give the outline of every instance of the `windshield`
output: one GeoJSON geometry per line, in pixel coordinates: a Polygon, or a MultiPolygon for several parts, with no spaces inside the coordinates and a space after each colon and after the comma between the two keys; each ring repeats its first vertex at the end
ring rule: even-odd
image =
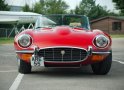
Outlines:
{"type": "Polygon", "coordinates": [[[72,27],[73,28],[81,28],[90,29],[89,25],[88,18],[84,16],[74,15],[46,15],[44,16],[40,16],[37,20],[35,24],[35,29],[42,28],[53,28],[54,27],[63,25],[72,27]]]}

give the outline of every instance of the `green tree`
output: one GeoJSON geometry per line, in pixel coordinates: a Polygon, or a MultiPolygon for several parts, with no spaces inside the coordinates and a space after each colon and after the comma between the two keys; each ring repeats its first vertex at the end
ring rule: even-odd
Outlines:
{"type": "Polygon", "coordinates": [[[88,15],[92,9],[94,6],[95,8],[95,0],[82,0],[80,3],[78,9],[79,7],[79,13],[82,14],[88,15]]]}
{"type": "Polygon", "coordinates": [[[33,12],[34,12],[42,14],[63,14],[67,13],[68,6],[65,1],[61,0],[41,0],[38,2],[36,2],[33,8],[33,12]]]}
{"type": "Polygon", "coordinates": [[[76,15],[77,14],[81,14],[81,12],[79,6],[76,6],[74,11],[76,15]]]}
{"type": "Polygon", "coordinates": [[[40,1],[35,3],[33,10],[33,12],[40,13],[41,14],[45,14],[46,12],[45,5],[45,1],[44,0],[40,0],[40,1]]]}
{"type": "Polygon", "coordinates": [[[75,14],[75,10],[72,9],[67,13],[71,14],[75,14]]]}
{"type": "Polygon", "coordinates": [[[119,9],[120,10],[122,15],[124,15],[124,0],[112,0],[115,4],[116,2],[116,9],[119,9]]]}
{"type": "Polygon", "coordinates": [[[74,9],[75,13],[75,14],[79,14],[88,16],[90,20],[96,19],[102,17],[111,15],[115,15],[115,14],[106,9],[106,8],[99,5],[97,5],[95,4],[95,0],[82,0],[79,4],[79,6],[76,6],[75,11],[74,9]]]}
{"type": "Polygon", "coordinates": [[[63,14],[67,13],[67,10],[69,6],[67,5],[65,1],[61,0],[46,0],[46,14],[63,14]]]}
{"type": "Polygon", "coordinates": [[[29,7],[29,5],[28,4],[24,4],[26,5],[21,9],[25,12],[29,12],[33,10],[29,7]]]}
{"type": "Polygon", "coordinates": [[[109,12],[111,11],[105,9],[105,8],[99,5],[97,5],[93,7],[88,14],[88,15],[90,19],[91,20],[103,17],[108,16],[109,16],[109,12]]]}
{"type": "Polygon", "coordinates": [[[10,6],[9,8],[8,4],[5,3],[5,0],[0,0],[0,11],[9,11],[10,10],[10,6]]]}

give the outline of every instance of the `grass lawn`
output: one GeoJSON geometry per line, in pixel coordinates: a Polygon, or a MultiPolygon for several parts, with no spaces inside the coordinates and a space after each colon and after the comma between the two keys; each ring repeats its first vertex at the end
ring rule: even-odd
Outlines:
{"type": "Polygon", "coordinates": [[[124,35],[118,35],[120,34],[116,35],[111,35],[112,38],[124,38],[124,35]]]}
{"type": "Polygon", "coordinates": [[[10,44],[14,42],[14,38],[2,38],[4,37],[0,38],[0,44],[10,44]]]}

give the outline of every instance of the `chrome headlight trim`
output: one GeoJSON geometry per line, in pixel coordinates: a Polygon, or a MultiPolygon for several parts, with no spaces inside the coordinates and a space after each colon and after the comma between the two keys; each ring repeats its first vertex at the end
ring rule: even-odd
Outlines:
{"type": "Polygon", "coordinates": [[[29,47],[32,43],[32,39],[30,35],[26,34],[23,34],[19,36],[18,39],[18,45],[23,48],[25,48],[29,47]]]}
{"type": "Polygon", "coordinates": [[[100,48],[104,48],[108,46],[110,42],[109,38],[108,38],[104,35],[97,35],[94,40],[94,43],[96,47],[100,48]]]}

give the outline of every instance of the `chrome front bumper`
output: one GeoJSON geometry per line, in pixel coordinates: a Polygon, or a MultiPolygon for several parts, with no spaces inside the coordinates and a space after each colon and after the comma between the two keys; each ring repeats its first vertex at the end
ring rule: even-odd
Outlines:
{"type": "MultiPolygon", "coordinates": [[[[17,54],[32,54],[32,56],[30,62],[31,60],[31,65],[34,66],[44,66],[44,57],[40,57],[39,58],[38,53],[40,49],[38,48],[33,49],[35,50],[26,50],[16,51],[17,54]]],[[[89,46],[87,50],[87,57],[92,55],[95,54],[104,55],[112,53],[110,51],[104,52],[94,52],[91,46],[89,46]]],[[[75,61],[77,62],[81,62],[83,60],[79,61],[75,61]]],[[[76,62],[74,61],[69,61],[72,62],[76,62]]],[[[47,62],[46,60],[45,62],[47,62]]],[[[67,62],[66,60],[65,62],[67,62]]]]}

